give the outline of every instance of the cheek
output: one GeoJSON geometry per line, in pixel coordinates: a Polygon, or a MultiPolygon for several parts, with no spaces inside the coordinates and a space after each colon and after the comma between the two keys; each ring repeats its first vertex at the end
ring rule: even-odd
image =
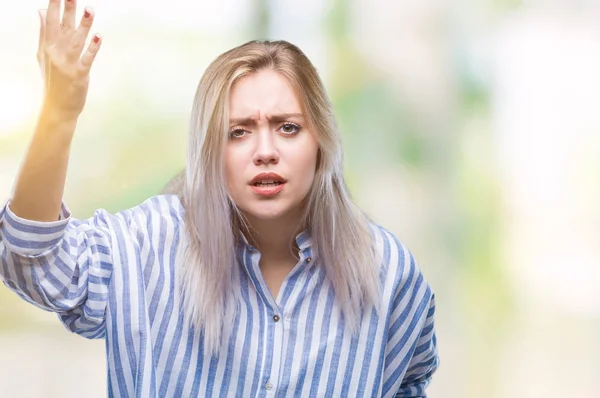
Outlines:
{"type": "Polygon", "coordinates": [[[239,180],[241,177],[241,171],[239,163],[239,158],[232,149],[227,148],[225,151],[224,159],[225,177],[228,191],[233,197],[239,184],[239,180]]]}
{"type": "Polygon", "coordinates": [[[307,189],[312,185],[316,173],[317,159],[317,155],[318,149],[315,144],[315,146],[306,151],[302,155],[298,160],[299,165],[304,177],[303,179],[307,189]]]}

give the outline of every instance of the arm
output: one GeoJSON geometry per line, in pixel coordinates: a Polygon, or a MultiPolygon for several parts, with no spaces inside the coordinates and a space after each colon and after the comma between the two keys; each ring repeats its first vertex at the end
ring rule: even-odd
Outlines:
{"type": "Polygon", "coordinates": [[[396,395],[397,398],[427,398],[426,388],[429,384],[433,374],[438,367],[439,363],[434,325],[435,297],[432,295],[427,315],[426,321],[421,331],[405,375],[399,390],[396,395]]]}
{"type": "Polygon", "coordinates": [[[16,215],[25,219],[40,221],[56,221],[59,214],[63,194],[71,141],[78,118],[84,106],[89,82],[89,71],[100,45],[100,39],[97,35],[91,42],[86,52],[81,56],[94,16],[92,10],[86,10],[79,27],[75,29],[76,1],[66,2],[62,22],[60,23],[60,10],[61,0],[50,0],[47,12],[40,12],[41,25],[38,57],[45,84],[45,95],[42,109],[35,132],[18,176],[10,206],[16,215]]]}
{"type": "Polygon", "coordinates": [[[434,325],[435,299],[433,292],[424,277],[414,258],[404,245],[390,234],[390,250],[397,253],[397,260],[390,264],[388,278],[395,279],[392,300],[389,311],[384,378],[383,379],[382,397],[411,398],[423,398],[427,396],[425,391],[438,365],[438,357],[434,325]]]}
{"type": "Polygon", "coordinates": [[[100,45],[100,38],[95,36],[86,51],[82,53],[94,17],[92,9],[86,9],[79,27],[75,26],[76,0],[66,2],[61,22],[60,17],[61,0],[50,0],[47,11],[40,11],[41,28],[37,58],[41,69],[45,85],[43,106],[34,134],[17,179],[12,199],[0,211],[0,277],[7,286],[26,300],[46,310],[57,312],[70,329],[94,338],[102,335],[108,283],[112,268],[110,235],[105,215],[100,212],[87,222],[72,220],[67,208],[61,206],[71,141],[78,118],[83,109],[87,94],[90,69],[100,45]]]}
{"type": "Polygon", "coordinates": [[[73,219],[67,207],[63,206],[58,222],[40,222],[23,219],[14,214],[7,205],[0,209],[0,277],[6,286],[25,300],[42,309],[58,313],[64,324],[72,331],[90,338],[102,337],[104,333],[105,310],[108,299],[108,291],[113,269],[113,259],[112,252],[115,245],[112,230],[125,216],[112,216],[104,211],[97,211],[91,219],[83,221],[73,219]]]}

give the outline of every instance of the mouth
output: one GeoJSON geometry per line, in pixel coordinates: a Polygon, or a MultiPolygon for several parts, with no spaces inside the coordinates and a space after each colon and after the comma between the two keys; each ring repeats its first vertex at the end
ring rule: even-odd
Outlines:
{"type": "Polygon", "coordinates": [[[275,173],[262,173],[257,175],[251,180],[250,185],[261,187],[272,187],[280,185],[285,183],[287,181],[282,177],[275,173]]]}
{"type": "Polygon", "coordinates": [[[273,173],[261,173],[256,176],[251,180],[250,185],[253,191],[257,194],[261,196],[273,196],[280,192],[283,188],[287,181],[282,177],[277,174],[273,173]]]}
{"type": "Polygon", "coordinates": [[[273,187],[278,186],[284,183],[285,182],[279,181],[259,181],[252,184],[250,185],[257,187],[273,187]]]}

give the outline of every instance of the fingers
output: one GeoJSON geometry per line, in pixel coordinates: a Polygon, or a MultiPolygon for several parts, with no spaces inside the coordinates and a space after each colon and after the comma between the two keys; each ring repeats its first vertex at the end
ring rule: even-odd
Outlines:
{"type": "Polygon", "coordinates": [[[77,61],[80,57],[86,41],[88,35],[93,22],[94,16],[94,12],[92,8],[86,7],[79,26],[72,36],[70,42],[66,51],[66,56],[69,61],[73,62],[77,61]]]}
{"type": "Polygon", "coordinates": [[[96,56],[100,48],[102,40],[101,35],[95,34],[88,46],[87,51],[83,55],[81,59],[81,71],[85,73],[89,72],[96,56]]]}
{"type": "Polygon", "coordinates": [[[59,31],[58,36],[55,43],[61,50],[67,47],[71,41],[73,34],[75,30],[76,8],[76,0],[65,0],[64,10],[62,18],[62,21],[59,26],[59,31]]]}
{"type": "Polygon", "coordinates": [[[64,31],[69,32],[75,29],[76,11],[76,0],[65,0],[65,4],[63,16],[61,26],[61,30],[64,31]]]}
{"type": "MultiPolygon", "coordinates": [[[[41,24],[39,38],[37,57],[43,72],[46,59],[45,52],[49,47],[57,43],[61,34],[61,30],[66,33],[73,31],[75,24],[76,4],[76,0],[65,0],[65,8],[63,16],[62,29],[58,23],[60,16],[60,6],[61,0],[50,0],[48,10],[39,10],[40,24],[41,24]]],[[[78,62],[81,57],[80,70],[85,73],[89,71],[94,61],[101,44],[102,39],[99,35],[95,35],[90,42],[83,56],[81,55],[91,28],[95,15],[94,10],[86,6],[79,26],[70,36],[64,36],[68,41],[65,48],[65,43],[62,39],[59,48],[61,52],[65,51],[65,57],[68,62],[78,62]]]]}
{"type": "Polygon", "coordinates": [[[60,8],[61,0],[49,0],[48,8],[46,14],[46,45],[51,46],[55,44],[58,37],[60,20],[60,8]]]}

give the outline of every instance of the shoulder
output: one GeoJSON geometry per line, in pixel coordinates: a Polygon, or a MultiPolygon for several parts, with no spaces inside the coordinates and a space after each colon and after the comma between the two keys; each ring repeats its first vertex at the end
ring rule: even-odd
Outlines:
{"type": "Polygon", "coordinates": [[[371,230],[373,235],[376,254],[381,267],[381,275],[382,279],[389,283],[393,281],[394,291],[410,285],[414,288],[419,288],[423,285],[427,285],[425,281],[418,263],[413,254],[407,247],[395,234],[379,225],[371,223],[371,230]]]}
{"type": "Polygon", "coordinates": [[[412,254],[401,240],[393,233],[387,229],[375,223],[370,223],[371,231],[373,236],[376,253],[380,256],[381,266],[387,269],[390,268],[401,267],[402,268],[410,266],[410,262],[414,261],[412,254]]]}
{"type": "Polygon", "coordinates": [[[174,220],[182,220],[184,217],[184,209],[181,200],[177,195],[171,194],[165,194],[153,196],[147,199],[138,206],[130,210],[133,214],[149,218],[156,217],[163,217],[170,218],[174,220]]]}
{"type": "Polygon", "coordinates": [[[96,212],[95,217],[102,219],[108,224],[129,230],[131,232],[135,231],[139,233],[150,229],[154,226],[162,224],[167,224],[173,227],[177,227],[184,221],[184,209],[182,203],[177,195],[167,194],[169,195],[158,195],[148,198],[138,205],[114,214],[109,213],[101,209],[96,212]]]}

